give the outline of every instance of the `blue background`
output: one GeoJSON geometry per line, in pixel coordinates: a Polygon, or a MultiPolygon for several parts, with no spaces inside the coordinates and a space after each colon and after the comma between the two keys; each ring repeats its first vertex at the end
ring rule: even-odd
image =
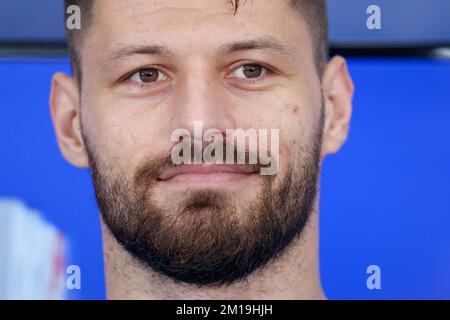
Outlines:
{"type": "MultiPolygon", "coordinates": [[[[356,86],[356,93],[350,137],[342,151],[326,160],[322,174],[322,192],[320,222],[320,249],[322,282],[327,295],[332,299],[450,299],[450,87],[450,61],[419,59],[375,59],[351,58],[349,64],[356,86]],[[368,290],[366,286],[366,268],[373,264],[381,266],[381,290],[368,290]]],[[[43,212],[46,218],[65,232],[70,241],[70,255],[68,263],[79,265],[82,271],[81,290],[69,292],[72,299],[102,299],[105,295],[99,220],[89,173],[72,167],[62,158],[57,146],[49,113],[48,98],[51,75],[58,70],[70,71],[67,60],[0,60],[0,138],[2,142],[0,162],[0,195],[21,198],[30,206],[43,212]]]]}

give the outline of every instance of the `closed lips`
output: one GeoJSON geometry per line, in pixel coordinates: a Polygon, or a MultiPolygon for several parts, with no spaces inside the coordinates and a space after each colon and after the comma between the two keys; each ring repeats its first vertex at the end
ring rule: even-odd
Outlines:
{"type": "Polygon", "coordinates": [[[222,176],[247,176],[251,174],[255,173],[255,171],[247,166],[241,165],[196,165],[181,165],[174,168],[168,170],[159,176],[158,180],[162,181],[166,181],[178,178],[191,178],[195,177],[200,178],[216,178],[222,176]]]}

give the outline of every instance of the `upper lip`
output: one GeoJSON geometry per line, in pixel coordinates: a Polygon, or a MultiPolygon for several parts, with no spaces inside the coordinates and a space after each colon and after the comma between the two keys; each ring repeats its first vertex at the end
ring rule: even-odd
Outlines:
{"type": "Polygon", "coordinates": [[[223,173],[246,174],[250,174],[255,173],[255,170],[250,167],[243,165],[229,164],[219,165],[211,164],[213,165],[202,164],[198,165],[193,164],[189,165],[180,165],[170,169],[166,171],[157,178],[163,181],[169,180],[174,177],[181,174],[206,174],[223,173]]]}

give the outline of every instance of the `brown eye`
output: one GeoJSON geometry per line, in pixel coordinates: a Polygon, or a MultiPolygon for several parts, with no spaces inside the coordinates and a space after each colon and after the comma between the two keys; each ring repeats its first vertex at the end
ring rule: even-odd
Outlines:
{"type": "Polygon", "coordinates": [[[238,68],[234,71],[234,76],[238,78],[245,79],[256,79],[261,77],[269,71],[263,66],[256,64],[250,64],[248,65],[244,65],[238,68]]]}
{"type": "Polygon", "coordinates": [[[263,71],[263,67],[258,65],[247,65],[243,66],[243,71],[244,75],[248,78],[257,78],[261,76],[263,71]]]}
{"type": "Polygon", "coordinates": [[[146,69],[139,71],[139,78],[141,82],[148,83],[157,81],[159,77],[159,71],[153,68],[148,68],[150,69],[146,69]]]}
{"type": "Polygon", "coordinates": [[[166,80],[168,77],[162,72],[155,68],[147,68],[139,71],[133,74],[130,78],[131,81],[143,84],[147,84],[157,82],[162,80],[166,80]]]}

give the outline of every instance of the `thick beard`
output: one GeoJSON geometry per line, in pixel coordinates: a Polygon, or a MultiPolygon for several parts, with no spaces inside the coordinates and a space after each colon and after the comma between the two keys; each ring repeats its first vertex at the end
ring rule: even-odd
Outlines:
{"type": "Polygon", "coordinates": [[[86,136],[84,138],[89,157],[91,171],[98,204],[104,222],[119,243],[139,262],[155,271],[176,281],[202,286],[212,286],[229,285],[246,278],[251,274],[282,254],[292,241],[300,237],[312,211],[317,192],[317,183],[320,167],[320,153],[322,142],[323,118],[307,147],[297,151],[293,164],[287,168],[278,183],[274,176],[261,176],[261,187],[256,199],[241,212],[238,212],[233,193],[210,189],[191,191],[186,199],[170,209],[155,205],[155,201],[152,197],[152,188],[156,182],[156,177],[165,167],[169,166],[167,156],[146,165],[136,172],[132,181],[114,172],[112,165],[106,165],[97,158],[86,136]]]}

